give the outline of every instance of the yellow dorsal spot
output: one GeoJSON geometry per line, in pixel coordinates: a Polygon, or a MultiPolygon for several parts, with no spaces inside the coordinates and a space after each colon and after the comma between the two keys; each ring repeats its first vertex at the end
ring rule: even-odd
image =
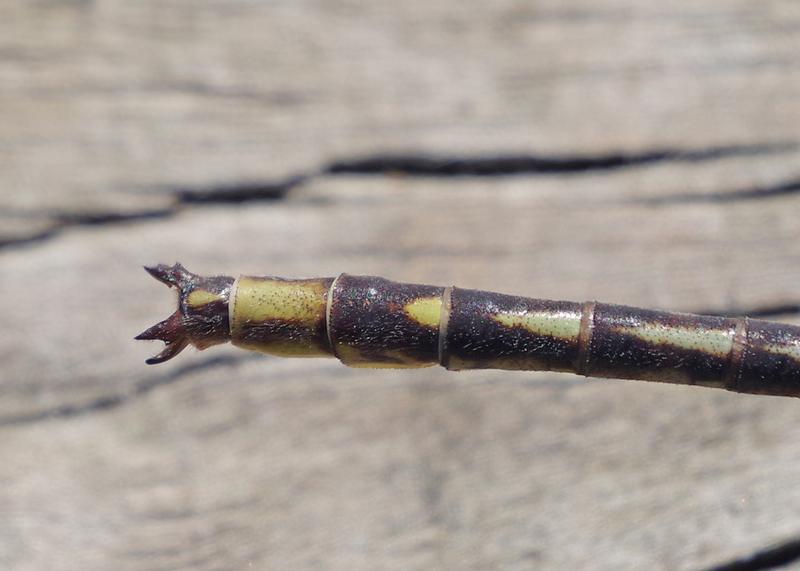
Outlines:
{"type": "Polygon", "coordinates": [[[404,310],[407,315],[417,323],[426,327],[434,328],[438,328],[440,320],[442,307],[442,300],[440,296],[430,297],[419,298],[412,301],[405,305],[404,310]]]}
{"type": "Polygon", "coordinates": [[[325,316],[325,297],[327,289],[323,283],[312,281],[294,281],[263,278],[264,279],[241,277],[239,283],[235,301],[234,323],[259,322],[270,320],[291,320],[304,323],[313,323],[325,316]]]}
{"type": "Polygon", "coordinates": [[[782,355],[789,357],[797,361],[800,361],[800,347],[796,344],[767,344],[765,347],[770,353],[782,355]]]}
{"type": "Polygon", "coordinates": [[[215,301],[221,301],[223,298],[219,295],[206,290],[198,289],[191,292],[190,293],[187,298],[187,303],[192,307],[199,307],[215,301]]]}
{"type": "Polygon", "coordinates": [[[633,327],[618,326],[614,328],[617,332],[638,338],[645,342],[656,345],[662,343],[689,350],[696,350],[720,357],[726,357],[730,352],[733,345],[733,333],[729,330],[722,330],[673,326],[662,324],[643,323],[633,327]]]}
{"type": "Polygon", "coordinates": [[[544,335],[562,339],[573,340],[578,338],[580,331],[580,314],[573,312],[527,312],[525,313],[499,313],[492,316],[494,320],[503,325],[510,328],[521,327],[537,335],[544,335]]]}
{"type": "Polygon", "coordinates": [[[324,335],[326,304],[326,296],[330,282],[323,279],[315,280],[283,280],[276,278],[256,278],[243,276],[239,278],[233,297],[230,328],[233,345],[274,355],[298,357],[312,357],[329,355],[330,351],[326,348],[327,340],[324,335]],[[291,334],[277,333],[284,330],[280,327],[287,327],[291,334]],[[259,334],[256,328],[265,328],[259,334]]]}

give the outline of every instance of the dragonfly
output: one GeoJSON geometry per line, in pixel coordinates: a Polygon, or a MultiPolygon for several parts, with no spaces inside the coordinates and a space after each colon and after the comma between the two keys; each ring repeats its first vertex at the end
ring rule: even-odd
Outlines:
{"type": "Polygon", "coordinates": [[[336,357],[347,366],[374,368],[413,368],[440,365],[452,371],[475,369],[533,370],[568,372],[589,377],[629,379],[721,388],[740,393],[800,397],[800,327],[762,320],[668,312],[595,302],[552,301],[463,288],[401,283],[379,277],[342,274],[335,278],[289,279],[267,276],[199,276],[179,264],[144,267],[154,278],[178,291],[178,308],[172,315],[136,336],[137,340],[162,340],[166,347],[145,362],[152,365],[170,360],[190,344],[201,350],[227,341],[240,348],[285,357],[336,357]]]}

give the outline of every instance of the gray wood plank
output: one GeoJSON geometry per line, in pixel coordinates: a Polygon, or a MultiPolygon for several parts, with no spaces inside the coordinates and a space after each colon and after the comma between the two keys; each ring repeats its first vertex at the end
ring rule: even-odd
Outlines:
{"type": "Polygon", "coordinates": [[[172,218],[66,231],[56,239],[1,253],[0,298],[13,301],[3,312],[15,329],[0,337],[2,374],[0,499],[4,510],[2,563],[21,568],[223,568],[233,566],[366,568],[617,567],[697,568],[785,538],[795,532],[795,400],[738,396],[719,391],[615,381],[586,381],[565,375],[492,372],[457,374],[434,369],[418,371],[355,371],[328,360],[274,360],[222,348],[186,355],[157,369],[141,364],[155,347],[130,341],[133,335],[171,310],[170,294],[138,268],[143,263],[179,259],[196,271],[334,275],[340,271],[382,274],[399,279],[498,289],[521,294],[578,299],[591,298],[676,309],[724,309],[795,299],[797,223],[791,196],[758,201],[657,205],[593,198],[595,185],[546,180],[509,179],[480,181],[337,178],[309,184],[280,201],[233,207],[192,208],[172,218]]]}
{"type": "Polygon", "coordinates": [[[5,3],[0,9],[7,29],[0,39],[3,60],[0,69],[0,209],[95,210],[130,189],[199,186],[277,180],[299,173],[307,174],[336,160],[386,152],[451,153],[476,156],[501,153],[576,156],[669,149],[688,150],[729,145],[798,142],[800,71],[795,58],[800,18],[795,1],[776,0],[756,5],[746,1],[680,2],[656,6],[647,3],[589,2],[491,2],[465,9],[459,3],[379,2],[365,6],[351,2],[149,1],[138,2],[5,3]]]}
{"type": "Polygon", "coordinates": [[[25,570],[307,568],[357,569],[618,568],[697,569],[746,555],[799,534],[797,403],[792,399],[740,396],[721,391],[540,373],[351,370],[331,360],[275,360],[223,347],[185,354],[159,368],[143,366],[156,345],[132,342],[134,335],[172,310],[173,296],[139,269],[142,264],[180,260],[195,272],[303,276],[359,273],[560,299],[595,299],[674,310],[759,313],[798,322],[800,142],[800,9],[790,0],[651,3],[613,1],[447,3],[389,2],[109,1],[0,3],[0,259],[0,296],[5,324],[0,336],[0,567],[25,570]],[[470,172],[494,170],[494,176],[451,176],[470,172]]]}

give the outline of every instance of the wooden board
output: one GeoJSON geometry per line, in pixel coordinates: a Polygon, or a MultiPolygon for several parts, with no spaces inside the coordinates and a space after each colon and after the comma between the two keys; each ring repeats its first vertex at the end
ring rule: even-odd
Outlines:
{"type": "Polygon", "coordinates": [[[699,569],[743,557],[800,534],[798,406],[794,399],[741,396],[720,391],[539,373],[351,370],[329,360],[279,360],[222,348],[187,353],[158,368],[142,364],[157,347],[130,338],[172,310],[172,295],[142,272],[141,265],[179,260],[195,272],[303,276],[355,273],[561,299],[595,299],[675,310],[757,315],[798,322],[800,272],[800,65],[800,13],[794,2],[619,3],[611,1],[458,4],[314,2],[109,2],[6,4],[0,12],[10,29],[0,41],[0,297],[6,324],[0,336],[0,566],[11,569],[452,568],[624,568],[699,569]]]}

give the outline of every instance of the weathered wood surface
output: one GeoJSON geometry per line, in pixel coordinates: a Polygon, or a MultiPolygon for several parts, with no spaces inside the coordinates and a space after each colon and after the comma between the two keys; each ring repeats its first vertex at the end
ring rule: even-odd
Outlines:
{"type": "Polygon", "coordinates": [[[740,557],[800,534],[800,406],[797,400],[733,395],[722,391],[533,373],[351,370],[329,360],[277,360],[219,347],[149,369],[142,361],[157,348],[130,338],[171,310],[171,295],[139,269],[145,263],[181,261],[195,272],[334,275],[342,271],[564,299],[594,299],[677,310],[752,313],[797,321],[800,299],[800,7],[794,2],[529,2],[445,3],[401,2],[7,2],[0,5],[0,287],[5,327],[0,334],[0,566],[11,569],[454,568],[631,568],[698,569],[740,557]],[[433,170],[496,168],[494,177],[414,176],[441,155],[465,159],[433,170]],[[385,158],[395,152],[413,159],[368,177],[361,158],[385,158]],[[482,159],[522,155],[522,169],[482,159]],[[327,172],[350,162],[350,175],[327,172]]]}

